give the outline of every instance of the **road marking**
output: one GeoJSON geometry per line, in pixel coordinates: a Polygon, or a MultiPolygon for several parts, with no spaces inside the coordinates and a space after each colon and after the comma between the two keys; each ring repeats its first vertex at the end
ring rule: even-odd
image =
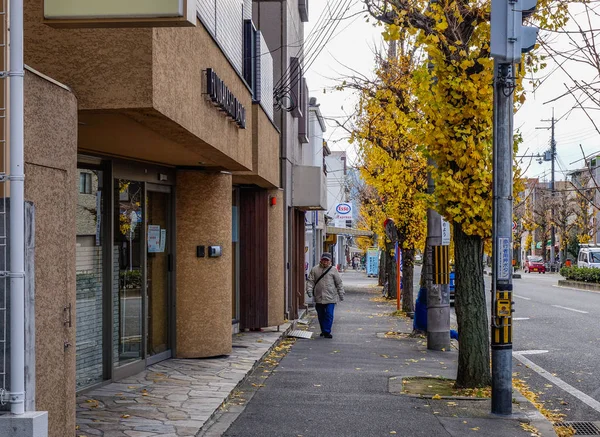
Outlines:
{"type": "Polygon", "coordinates": [[[514,350],[513,355],[519,354],[520,355],[530,355],[547,353],[549,351],[547,350],[525,350],[521,351],[515,351],[514,350]]]}
{"type": "Polygon", "coordinates": [[[587,314],[589,313],[586,311],[579,310],[571,308],[558,305],[551,305],[554,307],[563,309],[580,313],[587,314]]]}
{"type": "Polygon", "coordinates": [[[513,317],[513,320],[516,321],[528,320],[531,318],[527,317],[513,317]]]}
{"type": "Polygon", "coordinates": [[[553,375],[523,356],[523,352],[528,352],[524,351],[522,352],[513,352],[513,356],[538,374],[578,399],[598,412],[600,412],[600,402],[597,401],[564,381],[553,375]]]}
{"type": "Polygon", "coordinates": [[[526,300],[531,300],[531,298],[529,298],[521,296],[514,294],[513,295],[514,297],[526,300]]]}

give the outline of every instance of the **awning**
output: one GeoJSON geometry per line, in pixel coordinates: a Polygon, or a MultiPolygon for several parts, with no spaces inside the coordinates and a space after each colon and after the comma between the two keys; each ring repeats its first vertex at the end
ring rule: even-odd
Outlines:
{"type": "Polygon", "coordinates": [[[370,237],[373,235],[373,231],[354,229],[356,228],[345,228],[339,227],[327,226],[326,231],[327,234],[343,235],[354,236],[361,236],[370,237]]]}

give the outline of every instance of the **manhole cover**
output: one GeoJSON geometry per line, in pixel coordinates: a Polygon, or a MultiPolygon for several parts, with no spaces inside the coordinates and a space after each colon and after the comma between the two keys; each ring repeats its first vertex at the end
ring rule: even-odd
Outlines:
{"type": "Polygon", "coordinates": [[[308,339],[312,338],[313,332],[309,331],[297,330],[293,330],[286,335],[289,337],[304,338],[308,339]]]}
{"type": "Polygon", "coordinates": [[[600,428],[593,422],[585,422],[579,421],[577,422],[573,421],[571,422],[559,422],[553,425],[556,427],[572,427],[575,431],[574,435],[585,436],[593,436],[600,435],[600,428]]]}

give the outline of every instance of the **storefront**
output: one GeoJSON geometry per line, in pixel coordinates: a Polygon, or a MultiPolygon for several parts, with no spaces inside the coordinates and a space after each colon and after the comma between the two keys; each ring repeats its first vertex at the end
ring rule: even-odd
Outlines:
{"type": "Polygon", "coordinates": [[[173,200],[175,175],[173,169],[79,155],[78,160],[78,181],[76,263],[76,384],[78,391],[112,379],[119,379],[138,372],[146,366],[171,357],[174,350],[174,280],[174,204],[173,200]]]}

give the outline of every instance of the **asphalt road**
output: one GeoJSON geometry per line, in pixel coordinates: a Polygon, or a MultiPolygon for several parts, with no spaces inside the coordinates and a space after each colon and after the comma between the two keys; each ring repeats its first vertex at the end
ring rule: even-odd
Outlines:
{"type": "Polygon", "coordinates": [[[548,409],[557,409],[566,414],[565,420],[574,421],[600,421],[600,354],[597,349],[600,345],[600,324],[598,318],[600,311],[600,293],[563,288],[557,286],[559,274],[522,274],[522,279],[514,279],[514,291],[515,311],[513,352],[517,354],[521,351],[546,351],[548,352],[519,355],[526,360],[514,360],[513,369],[537,393],[548,409]],[[526,359],[538,366],[536,372],[526,359]],[[544,370],[549,379],[542,376],[544,370]]]}

